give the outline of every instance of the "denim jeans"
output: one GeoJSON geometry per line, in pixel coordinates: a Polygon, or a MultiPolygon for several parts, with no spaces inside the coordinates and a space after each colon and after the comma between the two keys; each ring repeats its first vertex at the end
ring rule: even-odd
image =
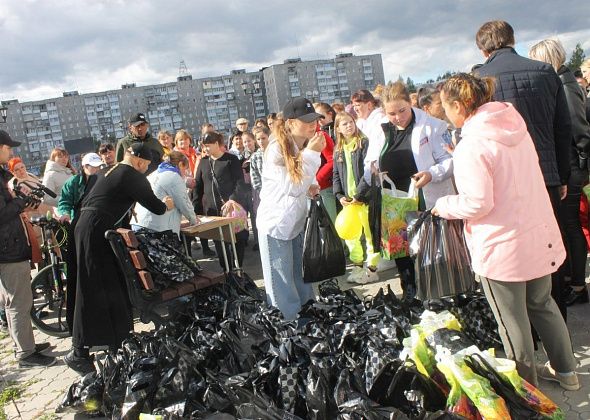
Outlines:
{"type": "Polygon", "coordinates": [[[302,259],[303,249],[303,232],[290,240],[280,240],[259,232],[259,247],[266,293],[268,304],[276,307],[281,310],[285,319],[290,320],[295,319],[303,304],[314,298],[312,285],[303,282],[303,263],[302,259]]]}

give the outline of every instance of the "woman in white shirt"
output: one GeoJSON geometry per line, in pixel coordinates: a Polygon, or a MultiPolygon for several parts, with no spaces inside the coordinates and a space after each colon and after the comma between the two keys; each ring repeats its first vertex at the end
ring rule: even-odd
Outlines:
{"type": "Polygon", "coordinates": [[[285,319],[295,319],[302,305],[314,297],[311,284],[303,283],[303,265],[302,261],[304,228],[307,211],[307,196],[319,195],[319,187],[316,183],[316,174],[321,162],[320,153],[325,146],[325,140],[322,133],[316,133],[317,121],[323,116],[315,112],[311,102],[300,96],[288,102],[283,109],[283,119],[277,119],[274,124],[272,137],[265,151],[261,190],[257,218],[258,237],[264,280],[268,303],[280,309],[285,319]]]}

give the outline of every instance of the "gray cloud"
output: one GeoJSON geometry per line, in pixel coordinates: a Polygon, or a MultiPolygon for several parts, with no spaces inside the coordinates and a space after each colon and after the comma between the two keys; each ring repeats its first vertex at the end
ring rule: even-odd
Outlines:
{"type": "Polygon", "coordinates": [[[251,2],[234,0],[189,2],[181,0],[157,1],[69,1],[55,2],[6,1],[0,12],[0,49],[3,65],[0,74],[0,99],[18,98],[28,100],[60,95],[65,89],[86,92],[115,89],[124,83],[150,84],[175,80],[180,60],[184,59],[194,77],[221,75],[239,67],[253,72],[263,66],[282,62],[285,58],[299,56],[305,59],[331,57],[340,52],[352,52],[356,54],[382,53],[386,79],[395,79],[400,74],[420,82],[448,70],[466,70],[483,59],[475,47],[474,35],[481,23],[494,19],[505,19],[514,26],[519,50],[524,53],[533,42],[551,36],[559,36],[569,52],[578,41],[590,49],[590,31],[587,24],[590,6],[582,2],[573,7],[560,7],[553,1],[492,1],[484,3],[465,0],[416,1],[359,1],[317,2],[305,0],[294,2],[259,1],[251,2]]]}

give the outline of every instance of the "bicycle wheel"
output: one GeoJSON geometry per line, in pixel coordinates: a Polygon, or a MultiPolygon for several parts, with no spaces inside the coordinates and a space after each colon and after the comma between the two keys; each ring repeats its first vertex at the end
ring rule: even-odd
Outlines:
{"type": "Polygon", "coordinates": [[[70,335],[66,320],[66,296],[65,286],[66,282],[65,263],[61,262],[59,266],[58,272],[61,276],[61,284],[64,286],[60,292],[56,292],[54,284],[53,266],[49,265],[40,270],[32,280],[31,285],[33,296],[33,305],[31,309],[31,319],[33,324],[40,330],[48,335],[63,338],[70,335]]]}

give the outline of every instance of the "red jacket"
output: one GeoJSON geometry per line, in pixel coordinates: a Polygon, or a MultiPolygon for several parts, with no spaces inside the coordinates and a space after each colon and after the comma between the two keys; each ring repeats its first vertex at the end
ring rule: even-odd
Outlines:
{"type": "Polygon", "coordinates": [[[321,190],[328,188],[332,186],[333,168],[333,155],[334,143],[331,137],[327,133],[320,130],[318,125],[317,130],[321,132],[324,136],[326,143],[324,148],[321,153],[321,164],[316,176],[319,185],[321,190]]]}

